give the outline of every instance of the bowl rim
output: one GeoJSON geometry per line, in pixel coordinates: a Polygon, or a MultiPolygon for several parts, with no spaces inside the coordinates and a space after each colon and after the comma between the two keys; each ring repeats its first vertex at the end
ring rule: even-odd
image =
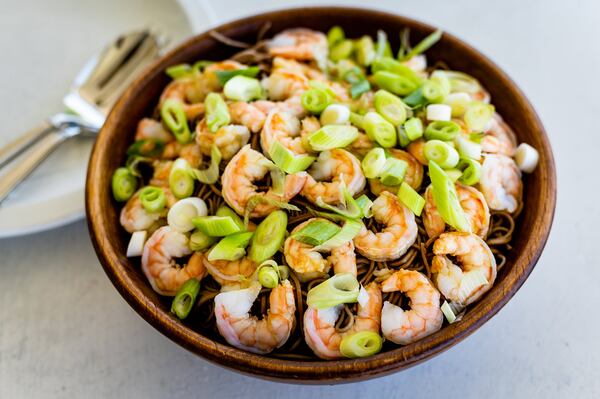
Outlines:
{"type": "MultiPolygon", "coordinates": [[[[194,43],[210,39],[208,30],[184,41],[159,59],[134,81],[113,107],[102,130],[97,139],[90,157],[86,185],[86,210],[89,232],[97,255],[107,275],[120,293],[136,312],[159,331],[180,345],[215,364],[256,377],[285,382],[320,383],[335,383],[356,381],[384,375],[410,367],[446,350],[466,338],[497,313],[512,297],[523,284],[537,263],[549,236],[556,204],[556,175],[551,146],[541,121],[525,95],[506,73],[486,56],[454,35],[444,32],[444,40],[448,40],[496,72],[503,85],[509,87],[520,99],[520,105],[533,119],[538,128],[543,146],[537,150],[544,154],[539,159],[544,161],[537,167],[545,169],[548,190],[541,218],[536,219],[532,229],[537,229],[538,235],[529,252],[529,257],[513,266],[518,270],[502,280],[502,294],[493,297],[487,307],[474,307],[461,322],[447,326],[442,330],[445,334],[433,334],[415,343],[363,359],[323,361],[301,361],[280,359],[253,354],[214,341],[189,328],[155,305],[129,277],[117,251],[105,239],[107,221],[101,218],[101,204],[96,183],[101,173],[99,166],[102,155],[100,151],[109,136],[103,133],[118,120],[117,111],[130,101],[133,94],[170,59],[194,43]]],[[[209,29],[225,31],[259,20],[272,18],[281,13],[322,12],[368,13],[373,18],[393,18],[400,25],[414,26],[425,31],[434,32],[434,27],[411,18],[383,11],[356,7],[309,7],[282,8],[237,19],[209,29]]]]}

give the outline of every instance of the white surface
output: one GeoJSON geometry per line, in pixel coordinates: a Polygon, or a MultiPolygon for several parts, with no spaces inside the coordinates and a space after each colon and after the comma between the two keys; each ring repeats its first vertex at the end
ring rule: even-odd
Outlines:
{"type": "MultiPolygon", "coordinates": [[[[308,387],[270,383],[245,377],[214,366],[178,347],[137,316],[116,292],[98,264],[83,222],[30,237],[0,240],[0,398],[233,398],[237,397],[330,398],[598,398],[600,394],[600,348],[599,344],[600,264],[598,260],[599,190],[596,172],[600,137],[597,125],[600,52],[592,39],[600,37],[600,5],[594,1],[566,3],[562,1],[527,2],[514,0],[500,2],[458,1],[420,2],[378,1],[379,5],[438,25],[469,41],[497,61],[518,82],[537,108],[553,142],[558,169],[559,197],[554,229],[538,267],[509,304],[494,318],[465,341],[439,356],[408,371],[371,381],[336,387],[308,387]]],[[[55,111],[71,77],[94,50],[118,31],[148,23],[182,35],[184,18],[165,1],[19,1],[0,0],[0,47],[3,61],[0,66],[0,105],[3,112],[1,140],[55,111]]],[[[234,17],[272,7],[275,3],[220,1],[214,3],[216,14],[234,17]]]]}

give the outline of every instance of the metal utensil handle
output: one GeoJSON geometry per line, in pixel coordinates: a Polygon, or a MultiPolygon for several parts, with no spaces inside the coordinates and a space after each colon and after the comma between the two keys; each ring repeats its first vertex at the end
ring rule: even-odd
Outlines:
{"type": "Polygon", "coordinates": [[[32,147],[14,162],[3,169],[8,171],[0,177],[0,204],[40,163],[56,148],[70,136],[63,131],[52,128],[54,130],[49,132],[44,136],[32,147]]]}
{"type": "Polygon", "coordinates": [[[0,167],[4,165],[28,148],[46,134],[53,130],[54,128],[48,121],[44,121],[35,127],[6,145],[0,148],[0,167]]]}

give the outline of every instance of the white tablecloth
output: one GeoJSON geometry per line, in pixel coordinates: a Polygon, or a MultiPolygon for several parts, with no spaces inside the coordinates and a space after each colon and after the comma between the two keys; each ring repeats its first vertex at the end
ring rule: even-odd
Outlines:
{"type": "MultiPolygon", "coordinates": [[[[594,1],[520,1],[486,2],[461,0],[429,2],[389,1],[367,3],[355,1],[346,3],[375,5],[432,23],[462,37],[494,59],[515,79],[536,107],[552,139],[558,168],[559,198],[554,229],[540,262],[524,286],[501,312],[468,339],[438,357],[402,373],[362,383],[333,387],[294,386],[260,381],[212,365],[172,343],[135,314],[114,289],[97,262],[83,221],[57,230],[26,237],[0,240],[0,398],[166,398],[276,397],[283,398],[371,398],[375,397],[446,398],[596,398],[600,396],[600,346],[598,342],[600,291],[600,263],[598,259],[598,227],[600,223],[597,152],[600,147],[598,92],[600,85],[600,54],[596,41],[600,36],[600,4],[594,1]]],[[[59,108],[59,99],[84,61],[119,31],[146,25],[159,27],[178,40],[189,33],[185,17],[171,1],[70,1],[0,0],[0,82],[1,136],[12,135],[59,108]]],[[[222,1],[211,2],[216,21],[302,1],[222,1]]]]}

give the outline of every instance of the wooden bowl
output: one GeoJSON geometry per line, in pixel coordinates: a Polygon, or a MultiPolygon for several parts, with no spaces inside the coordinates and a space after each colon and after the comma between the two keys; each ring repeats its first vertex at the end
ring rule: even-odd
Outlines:
{"type": "MultiPolygon", "coordinates": [[[[514,246],[492,289],[468,311],[463,319],[418,342],[364,359],[331,361],[292,361],[251,354],[210,339],[186,326],[170,313],[168,303],[153,291],[138,266],[138,261],[132,262],[125,255],[128,240],[118,222],[119,206],[112,198],[110,184],[113,171],[124,162],[126,149],[132,141],[137,122],[144,116],[150,115],[169,79],[163,71],[169,66],[204,59],[221,60],[235,52],[220,44],[205,33],[191,38],[163,57],[137,79],[115,105],[99,135],[92,153],[87,177],[86,198],[89,231],[96,251],[105,271],[119,292],[142,317],[169,338],[211,362],[257,377],[290,382],[317,383],[338,383],[362,380],[395,372],[417,364],[453,346],[468,336],[499,311],[521,286],[533,269],[544,247],[551,227],[555,206],[556,187],[554,162],[550,146],[542,125],[531,105],[513,81],[489,59],[456,37],[448,34],[427,53],[431,63],[442,59],[452,69],[464,71],[476,77],[490,92],[498,111],[516,132],[519,140],[533,145],[540,153],[539,164],[534,173],[524,176],[524,210],[519,218],[514,237],[514,246]]],[[[327,7],[289,9],[257,15],[222,25],[215,29],[231,38],[252,42],[265,22],[272,23],[269,35],[291,27],[306,27],[326,32],[334,24],[342,25],[350,38],[366,34],[374,36],[379,28],[388,32],[394,48],[398,46],[396,33],[403,27],[410,27],[413,42],[432,32],[434,28],[411,19],[382,12],[364,9],[327,7]]]]}

